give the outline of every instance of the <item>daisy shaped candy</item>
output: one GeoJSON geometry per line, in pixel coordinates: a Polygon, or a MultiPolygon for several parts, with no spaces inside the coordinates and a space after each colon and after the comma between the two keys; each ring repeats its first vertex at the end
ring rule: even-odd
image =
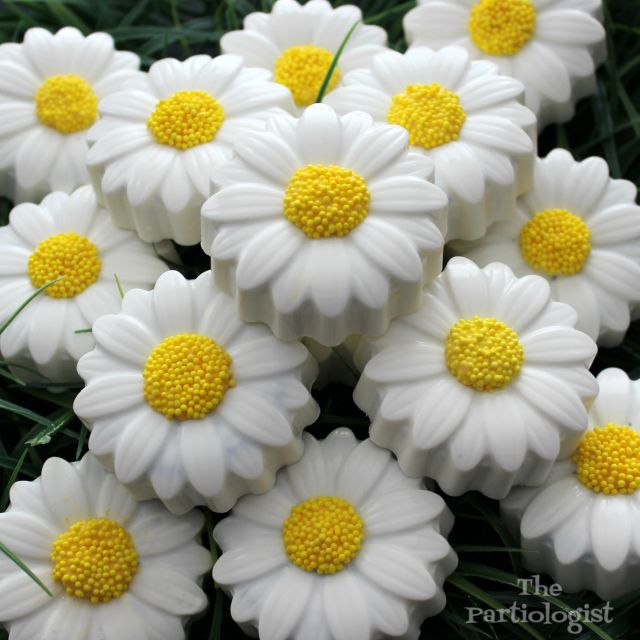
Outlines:
{"type": "Polygon", "coordinates": [[[436,52],[424,47],[416,47],[404,54],[389,50],[375,56],[367,69],[353,72],[344,79],[344,85],[325,99],[340,113],[361,110],[371,114],[376,122],[400,125],[408,131],[412,150],[426,155],[435,163],[435,183],[446,191],[449,201],[447,240],[456,238],[473,239],[481,237],[492,222],[511,218],[516,197],[530,188],[535,155],[536,137],[535,115],[521,103],[524,87],[516,80],[499,75],[496,67],[485,62],[472,62],[462,47],[448,47],[436,52]]]}
{"type": "Polygon", "coordinates": [[[0,622],[9,630],[9,640],[114,640],[150,638],[157,640],[182,640],[185,636],[183,627],[187,617],[204,609],[208,602],[198,584],[210,565],[209,552],[198,543],[197,537],[203,524],[202,515],[196,511],[179,518],[170,514],[158,502],[140,504],[88,453],[78,463],[69,463],[59,458],[51,458],[45,462],[40,479],[15,483],[10,490],[11,506],[0,517],[0,540],[23,560],[50,592],[50,596],[4,554],[0,554],[0,622]]]}
{"type": "Polygon", "coordinates": [[[311,105],[298,120],[287,115],[271,119],[265,132],[244,136],[237,141],[234,160],[217,171],[214,180],[221,188],[203,205],[203,250],[211,256],[216,285],[235,296],[240,316],[245,322],[266,322],[278,338],[286,340],[307,336],[328,347],[338,344],[354,333],[381,335],[395,316],[418,308],[422,287],[440,272],[447,200],[443,192],[427,180],[432,176],[432,163],[419,154],[407,152],[407,134],[401,127],[374,125],[369,115],[356,112],[340,118],[325,104],[311,105]]]}
{"type": "Polygon", "coordinates": [[[131,52],[115,51],[113,39],[107,33],[93,33],[85,38],[76,28],[66,27],[53,34],[41,28],[28,29],[22,43],[5,43],[0,46],[0,193],[9,197],[15,202],[39,201],[48,193],[55,190],[70,191],[90,181],[84,160],[88,149],[87,130],[98,118],[98,101],[114,92],[140,83],[139,58],[131,52]]]}
{"type": "Polygon", "coordinates": [[[417,313],[395,320],[386,335],[376,340],[363,340],[356,353],[356,363],[363,372],[354,392],[354,402],[372,418],[371,437],[375,443],[390,449],[397,455],[402,469],[411,476],[428,476],[436,480],[448,495],[458,495],[473,488],[492,498],[503,498],[514,484],[537,485],[544,481],[558,456],[571,450],[587,426],[587,407],[597,392],[597,383],[587,369],[596,353],[596,345],[587,335],[574,329],[576,314],[570,306],[551,301],[548,282],[536,275],[517,279],[508,267],[497,262],[481,269],[465,258],[453,258],[438,279],[425,290],[424,304],[417,313]]]}
{"type": "Polygon", "coordinates": [[[231,144],[239,132],[262,129],[265,116],[294,108],[288,90],[270,80],[271,74],[265,70],[245,68],[239,56],[217,56],[198,55],[181,62],[174,59],[159,60],[150,67],[145,84],[135,91],[121,91],[100,102],[101,119],[88,134],[93,144],[86,159],[93,184],[118,226],[136,230],[142,239],[153,242],[169,238],[186,246],[200,241],[200,207],[209,194],[209,179],[219,164],[231,158],[231,144]]]}
{"type": "Polygon", "coordinates": [[[320,442],[305,433],[305,454],[301,461],[279,473],[276,486],[265,495],[241,498],[231,515],[217,525],[213,533],[223,552],[213,568],[214,579],[232,596],[231,615],[244,631],[265,640],[310,640],[366,640],[387,638],[417,640],[421,621],[440,612],[445,604],[442,582],[457,566],[457,558],[446,539],[454,520],[441,497],[425,489],[421,481],[405,477],[389,453],[375,446],[370,440],[359,443],[350,431],[341,427],[320,442]]]}
{"type": "Polygon", "coordinates": [[[602,371],[597,378],[600,390],[589,414],[589,428],[573,452],[556,463],[547,481],[537,488],[515,488],[501,503],[501,511],[507,523],[520,539],[524,554],[523,559],[528,570],[549,573],[568,593],[588,589],[607,601],[640,587],[640,381],[633,381],[621,370],[612,368],[602,371]]]}
{"type": "Polygon", "coordinates": [[[545,158],[536,160],[533,189],[518,199],[515,219],[493,225],[484,238],[472,243],[452,243],[453,250],[472,259],[481,266],[497,260],[506,264],[519,276],[535,272],[549,280],[553,299],[573,305],[578,314],[577,327],[605,346],[614,346],[621,342],[630,322],[630,311],[634,312],[640,300],[640,208],[635,203],[637,189],[631,182],[610,179],[607,162],[594,156],[578,163],[566,150],[556,149],[545,158]]]}
{"type": "Polygon", "coordinates": [[[301,343],[281,343],[262,325],[244,325],[236,316],[233,300],[212,286],[210,271],[190,282],[173,270],[160,277],[153,292],[134,290],[124,297],[121,314],[102,317],[94,326],[95,349],[80,360],[77,370],[87,383],[74,402],[74,409],[91,431],[89,449],[141,500],[157,497],[174,513],[184,513],[197,505],[206,504],[215,511],[227,511],[242,494],[265,491],[272,486],[278,467],[298,460],[302,454],[301,430],[316,419],[319,409],[307,390],[318,370],[315,362],[301,343]]]}
{"type": "Polygon", "coordinates": [[[419,0],[419,5],[404,17],[405,36],[412,45],[424,45],[437,49],[453,44],[464,46],[473,58],[487,60],[497,64],[501,73],[517,78],[525,85],[525,103],[537,116],[540,129],[549,123],[569,120],[573,116],[575,101],[595,91],[595,67],[604,60],[606,53],[604,29],[600,23],[602,18],[601,0],[419,0]]]}
{"type": "Polygon", "coordinates": [[[0,351],[18,377],[33,382],[74,382],[79,380],[76,370],[77,360],[95,344],[91,333],[87,331],[99,316],[120,310],[121,297],[115,275],[124,291],[134,287],[151,288],[160,274],[168,268],[155,254],[153,247],[142,242],[133,232],[115,229],[106,210],[100,207],[91,186],[83,186],[70,195],[60,192],[51,193],[39,204],[24,203],[11,210],[8,226],[0,228],[0,324],[8,319],[36,290],[59,277],[19,313],[0,336],[0,351]]]}
{"type": "MultiPolygon", "coordinates": [[[[249,14],[244,21],[244,29],[227,33],[221,38],[220,45],[223,52],[241,55],[248,66],[264,68],[273,72],[275,81],[287,87],[300,110],[316,101],[321,86],[329,70],[333,58],[347,34],[356,22],[362,19],[362,11],[355,5],[344,5],[333,9],[330,3],[325,0],[311,0],[302,6],[295,0],[276,0],[270,14],[259,12],[249,14]]],[[[366,66],[371,56],[385,49],[387,40],[386,32],[379,26],[359,24],[351,35],[329,80],[327,91],[334,90],[346,72],[366,66]]]]}

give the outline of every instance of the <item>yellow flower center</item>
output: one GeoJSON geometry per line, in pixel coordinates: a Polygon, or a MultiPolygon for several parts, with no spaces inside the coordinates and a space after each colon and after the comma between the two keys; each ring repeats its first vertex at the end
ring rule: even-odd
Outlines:
{"type": "Polygon", "coordinates": [[[581,271],[591,251],[590,230],[581,218],[564,209],[546,209],[538,213],[523,226],[519,238],[519,244],[522,256],[532,268],[543,271],[550,276],[566,276],[573,275],[581,271]]]}
{"type": "Polygon", "coordinates": [[[533,35],[535,29],[536,11],[530,0],[481,0],[472,7],[469,22],[469,28],[471,39],[478,48],[486,54],[498,56],[510,56],[518,53],[533,35]]]}
{"type": "Polygon", "coordinates": [[[85,237],[74,232],[67,232],[52,236],[42,241],[35,249],[28,260],[28,273],[33,286],[38,288],[55,279],[62,276],[62,279],[44,290],[45,295],[55,298],[71,298],[79,294],[96,281],[101,271],[101,260],[96,246],[85,237]]]}
{"type": "Polygon", "coordinates": [[[169,419],[186,420],[202,419],[211,412],[221,403],[228,388],[236,385],[231,369],[232,357],[213,340],[203,335],[186,333],[167,337],[153,349],[146,362],[143,373],[144,381],[144,398],[151,407],[169,419]]]}
{"type": "Polygon", "coordinates": [[[179,91],[167,98],[158,101],[154,110],[146,123],[158,143],[167,145],[183,150],[212,141],[223,123],[225,115],[222,106],[205,91],[179,91]]]}
{"type": "Polygon", "coordinates": [[[36,114],[42,123],[64,134],[74,133],[86,129],[95,122],[98,112],[98,100],[90,84],[75,74],[55,75],[45,80],[38,89],[35,96],[36,114]]]}
{"type": "Polygon", "coordinates": [[[437,83],[427,85],[419,84],[407,86],[404,91],[393,96],[387,116],[388,123],[402,126],[409,132],[411,145],[424,147],[430,149],[458,139],[460,131],[466,119],[466,114],[457,95],[437,83]]]}
{"type": "Polygon", "coordinates": [[[483,318],[476,316],[470,319],[461,319],[452,327],[447,336],[445,348],[445,358],[448,369],[461,383],[480,391],[494,391],[505,387],[519,372],[524,361],[523,350],[516,333],[504,323],[494,318],[483,318]]]}
{"type": "MultiPolygon", "coordinates": [[[[323,81],[330,67],[333,57],[331,52],[323,48],[312,45],[303,45],[289,48],[277,59],[274,69],[274,78],[276,82],[285,86],[290,90],[297,105],[302,107],[310,105],[315,101],[323,81]]],[[[340,78],[340,70],[336,67],[333,71],[327,87],[327,92],[333,90],[340,78]]]]}
{"type": "Polygon", "coordinates": [[[640,486],[640,434],[630,427],[608,422],[603,428],[596,427],[584,435],[572,457],[572,461],[577,465],[577,477],[583,485],[595,492],[610,495],[634,493],[640,486]]]}
{"type": "Polygon", "coordinates": [[[308,165],[297,170],[289,182],[284,197],[284,216],[312,239],[345,236],[364,220],[369,211],[370,193],[364,179],[353,171],[334,165],[308,165]]]}
{"type": "Polygon", "coordinates": [[[354,507],[343,498],[332,496],[318,496],[306,500],[293,507],[289,516],[283,525],[282,534],[286,553],[293,564],[306,571],[314,571],[319,574],[333,574],[344,569],[357,555],[364,537],[364,523],[354,507]]]}
{"type": "Polygon", "coordinates": [[[80,520],[55,539],[52,546],[53,578],[62,585],[70,596],[87,600],[94,604],[105,603],[117,598],[127,591],[138,569],[138,555],[130,535],[120,524],[105,518],[92,518],[87,520],[80,520]]]}

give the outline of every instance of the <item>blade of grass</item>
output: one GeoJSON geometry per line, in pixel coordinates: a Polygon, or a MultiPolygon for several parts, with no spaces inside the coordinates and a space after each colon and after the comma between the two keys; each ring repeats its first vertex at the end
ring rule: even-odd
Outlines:
{"type": "Polygon", "coordinates": [[[34,299],[49,287],[51,286],[63,278],[63,275],[57,278],[48,282],[39,288],[34,292],[11,314],[7,320],[0,325],[0,336],[13,321],[33,299],[34,299]]]}
{"type": "MultiPolygon", "coordinates": [[[[472,583],[456,571],[456,573],[452,574],[447,580],[448,583],[453,585],[460,590],[470,595],[476,600],[481,602],[498,611],[509,609],[494,598],[472,583]]],[[[530,625],[521,621],[515,620],[511,623],[520,627],[536,640],[545,640],[543,636],[536,631],[530,625]]]]}
{"type": "Polygon", "coordinates": [[[25,447],[22,452],[15,465],[7,482],[1,497],[0,500],[0,512],[4,512],[6,510],[9,500],[9,493],[11,488],[15,482],[21,470],[25,460],[28,451],[25,447]]]}
{"type": "Polygon", "coordinates": [[[348,31],[341,43],[335,54],[321,85],[315,101],[317,103],[321,103],[327,91],[330,80],[334,72],[345,47],[355,30],[362,21],[357,19],[348,31]]]}
{"type": "Polygon", "coordinates": [[[59,417],[38,433],[37,436],[27,441],[27,444],[31,446],[37,446],[47,444],[49,444],[53,435],[66,426],[74,417],[74,412],[71,410],[67,410],[59,417]]]}

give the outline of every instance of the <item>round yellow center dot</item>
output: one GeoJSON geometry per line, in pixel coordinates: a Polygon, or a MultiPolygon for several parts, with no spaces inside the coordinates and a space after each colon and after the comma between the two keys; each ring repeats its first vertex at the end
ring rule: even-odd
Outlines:
{"type": "MultiPolygon", "coordinates": [[[[323,48],[312,45],[303,45],[289,48],[277,59],[274,69],[274,78],[276,82],[285,86],[290,90],[297,105],[303,107],[312,104],[316,99],[323,81],[330,67],[333,57],[331,52],[323,48]]],[[[337,67],[333,70],[326,92],[333,90],[340,78],[340,73],[337,67]]]]}
{"type": "Polygon", "coordinates": [[[460,319],[450,330],[446,340],[445,351],[445,361],[450,372],[463,384],[479,391],[494,391],[505,387],[519,372],[524,361],[523,350],[516,333],[504,323],[493,318],[483,318],[476,316],[470,319],[460,319]]]}
{"type": "Polygon", "coordinates": [[[98,251],[94,244],[85,237],[72,232],[58,234],[50,237],[41,242],[30,256],[28,264],[28,273],[33,285],[38,288],[59,277],[63,278],[44,290],[45,295],[55,298],[71,298],[79,294],[96,281],[101,271],[101,262],[98,251]]]}
{"type": "Polygon", "coordinates": [[[289,182],[284,197],[284,216],[312,239],[345,236],[364,220],[369,211],[370,193],[364,179],[353,171],[334,165],[309,165],[297,170],[289,182]]]}
{"type": "Polygon", "coordinates": [[[138,569],[138,556],[130,535],[120,524],[105,518],[94,518],[78,521],[55,539],[52,546],[53,579],[62,584],[68,594],[74,597],[88,600],[93,604],[104,603],[119,597],[127,591],[138,569]]]}
{"type": "Polygon", "coordinates": [[[343,498],[332,496],[318,496],[305,500],[292,508],[290,515],[284,523],[282,533],[285,551],[292,563],[306,571],[314,571],[319,574],[333,574],[344,569],[357,555],[364,537],[364,523],[353,506],[343,498]]]}
{"type": "Polygon", "coordinates": [[[212,141],[223,123],[224,113],[222,106],[205,91],[179,91],[157,103],[155,109],[147,121],[147,125],[158,143],[167,145],[183,150],[212,141]]]}
{"type": "Polygon", "coordinates": [[[531,267],[537,270],[543,271],[550,276],[566,276],[573,275],[581,271],[591,251],[590,230],[581,218],[563,209],[546,209],[538,213],[523,226],[519,238],[519,244],[522,256],[531,267]]]}
{"type": "Polygon", "coordinates": [[[202,419],[211,412],[221,403],[228,388],[236,385],[231,369],[232,357],[213,340],[205,336],[185,333],[172,336],[165,339],[153,349],[146,362],[143,373],[144,381],[144,398],[151,407],[169,419],[186,420],[202,419]]]}
{"type": "Polygon", "coordinates": [[[572,457],[572,461],[577,465],[577,477],[583,485],[595,492],[611,495],[622,494],[633,494],[640,486],[640,434],[630,427],[608,422],[603,428],[597,427],[585,434],[572,457]]]}
{"type": "Polygon", "coordinates": [[[535,29],[536,11],[530,0],[481,0],[472,7],[469,22],[469,28],[471,39],[478,48],[486,54],[498,56],[510,56],[518,53],[533,35],[535,29]]]}
{"type": "Polygon", "coordinates": [[[52,76],[44,81],[37,90],[35,98],[36,114],[42,123],[62,133],[68,134],[73,133],[86,129],[95,122],[98,112],[98,100],[90,84],[75,74],[52,76]]]}
{"type": "Polygon", "coordinates": [[[388,123],[402,126],[409,132],[411,145],[418,146],[430,149],[458,139],[460,131],[466,119],[466,114],[460,103],[458,96],[437,83],[426,85],[419,84],[407,86],[403,92],[393,96],[387,116],[388,123]]]}

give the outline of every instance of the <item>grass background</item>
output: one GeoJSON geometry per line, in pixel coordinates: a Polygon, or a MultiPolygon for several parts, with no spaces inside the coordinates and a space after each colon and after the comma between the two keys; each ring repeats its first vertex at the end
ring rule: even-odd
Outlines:
{"type": "MultiPolygon", "coordinates": [[[[441,615],[424,622],[421,638],[506,639],[520,638],[633,640],[640,637],[640,590],[613,602],[613,623],[585,626],[581,632],[569,634],[566,624],[467,624],[467,607],[495,608],[508,607],[514,602],[525,603],[529,610],[543,607],[546,599],[536,594],[522,596],[516,584],[517,577],[527,577],[521,566],[520,555],[498,517],[497,503],[473,492],[456,499],[446,498],[457,519],[450,539],[460,558],[459,568],[446,583],[447,607],[441,615]]],[[[218,54],[218,41],[224,32],[241,27],[244,15],[254,10],[270,10],[271,0],[139,0],[109,0],[21,1],[0,1],[0,41],[20,41],[26,29],[38,25],[53,30],[71,24],[84,32],[105,31],[113,35],[118,48],[136,51],[146,69],[154,60],[170,56],[181,59],[196,53],[218,54]]],[[[539,138],[540,156],[557,146],[568,148],[578,159],[597,154],[607,159],[613,176],[640,182],[640,0],[605,0],[604,10],[609,50],[607,62],[599,71],[597,94],[579,104],[575,118],[566,125],[548,127],[539,138]]],[[[55,455],[74,461],[86,451],[87,433],[72,413],[72,401],[78,389],[69,387],[54,395],[43,387],[27,386],[10,373],[0,359],[0,510],[7,508],[9,487],[18,479],[37,478],[44,460],[55,455]]],[[[319,437],[339,425],[350,425],[360,437],[366,437],[368,422],[351,402],[351,388],[335,384],[317,394],[323,414],[310,430],[319,437]]],[[[207,612],[188,626],[190,640],[217,640],[243,636],[230,618],[228,600],[207,577],[204,586],[211,602],[207,612]]],[[[363,0],[358,3],[368,21],[386,27],[392,47],[403,51],[402,17],[415,3],[386,0],[363,0]]],[[[635,378],[640,377],[640,323],[631,326],[623,345],[613,350],[601,350],[593,366],[594,374],[606,366],[619,366],[635,378]]],[[[596,596],[587,592],[550,599],[551,611],[603,604],[596,596]]],[[[209,267],[206,256],[197,248],[180,249],[185,274],[191,277],[209,267]]],[[[202,540],[216,553],[208,534],[219,516],[207,512],[207,527],[202,540]]],[[[0,200],[0,224],[6,224],[11,203],[0,200]]],[[[7,634],[0,629],[0,640],[6,640],[7,634]]]]}

